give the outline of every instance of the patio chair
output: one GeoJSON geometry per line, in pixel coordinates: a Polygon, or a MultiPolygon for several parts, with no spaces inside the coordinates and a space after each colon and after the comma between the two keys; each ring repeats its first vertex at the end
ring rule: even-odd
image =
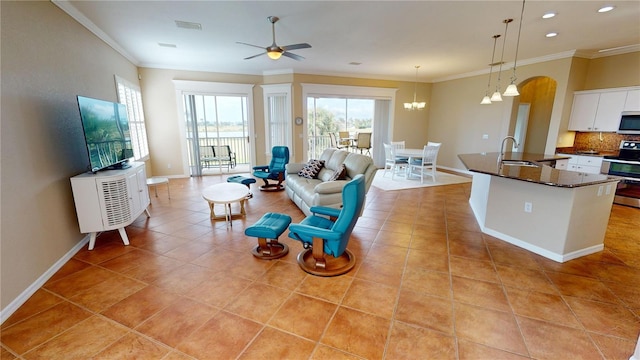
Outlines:
{"type": "Polygon", "coordinates": [[[227,167],[228,171],[236,166],[236,157],[235,153],[231,150],[229,145],[219,145],[217,146],[212,146],[214,156],[218,162],[221,167],[224,163],[227,167]]]}

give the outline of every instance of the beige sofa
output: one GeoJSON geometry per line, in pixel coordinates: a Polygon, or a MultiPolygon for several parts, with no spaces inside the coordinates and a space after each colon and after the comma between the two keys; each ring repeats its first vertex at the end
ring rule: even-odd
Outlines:
{"type": "Polygon", "coordinates": [[[365,178],[365,188],[366,192],[371,185],[377,169],[370,157],[333,148],[324,150],[319,160],[325,160],[325,166],[319,173],[317,179],[309,179],[298,175],[298,172],[307,164],[303,163],[293,163],[287,164],[287,172],[285,180],[285,191],[295,204],[307,215],[311,214],[310,208],[314,206],[324,206],[338,208],[342,205],[342,189],[345,184],[358,174],[363,174],[365,178]],[[343,162],[347,171],[345,180],[328,181],[343,162]]]}

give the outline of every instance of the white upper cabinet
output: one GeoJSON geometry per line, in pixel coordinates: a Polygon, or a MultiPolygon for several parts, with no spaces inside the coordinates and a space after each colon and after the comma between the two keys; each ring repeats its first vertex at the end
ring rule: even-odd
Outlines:
{"type": "Polygon", "coordinates": [[[621,112],[623,111],[627,95],[627,91],[617,91],[615,92],[605,92],[601,94],[598,103],[598,107],[595,118],[593,129],[593,131],[614,132],[618,130],[621,117],[621,112]]]}
{"type": "Polygon", "coordinates": [[[575,92],[571,115],[568,129],[573,131],[594,132],[614,132],[618,130],[621,112],[631,110],[635,107],[640,107],[640,89],[635,89],[626,88],[622,89],[613,89],[586,91],[575,92]]]}
{"type": "Polygon", "coordinates": [[[594,131],[593,128],[599,100],[600,94],[596,93],[591,93],[581,94],[575,93],[569,126],[569,130],[580,131],[594,131]]]}
{"type": "Polygon", "coordinates": [[[640,89],[636,90],[631,90],[627,92],[627,95],[624,107],[624,111],[640,111],[640,89]]]}

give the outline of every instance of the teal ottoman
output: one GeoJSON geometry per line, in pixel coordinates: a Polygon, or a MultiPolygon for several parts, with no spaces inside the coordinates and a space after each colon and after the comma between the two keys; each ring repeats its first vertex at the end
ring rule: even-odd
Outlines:
{"type": "Polygon", "coordinates": [[[258,237],[258,246],[251,251],[255,257],[268,260],[280,258],[288,253],[289,249],[287,245],[278,242],[278,238],[288,227],[291,222],[291,218],[289,215],[276,213],[266,213],[254,224],[245,229],[245,236],[258,237]]]}
{"type": "MultiPolygon", "coordinates": [[[[230,183],[238,183],[244,185],[246,185],[250,190],[250,184],[256,183],[256,179],[242,175],[237,175],[227,178],[227,182],[230,183]]],[[[248,197],[250,199],[253,195],[250,191],[248,197]]]]}

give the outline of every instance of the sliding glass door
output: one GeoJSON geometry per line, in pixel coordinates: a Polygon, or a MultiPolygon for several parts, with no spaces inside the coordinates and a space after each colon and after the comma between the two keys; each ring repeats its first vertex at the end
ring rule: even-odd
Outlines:
{"type": "Polygon", "coordinates": [[[221,95],[183,94],[186,124],[185,129],[189,155],[189,165],[191,176],[197,176],[218,173],[224,170],[229,172],[246,171],[250,162],[249,135],[249,124],[247,114],[247,98],[243,96],[221,95]],[[236,158],[223,161],[219,159],[221,154],[213,153],[220,147],[226,148],[227,146],[236,158]]]}
{"type": "MultiPolygon", "coordinates": [[[[307,129],[308,151],[307,155],[309,159],[314,158],[318,158],[324,149],[337,145],[331,143],[330,133],[334,133],[338,141],[340,141],[340,133],[348,133],[350,138],[355,138],[358,133],[373,133],[373,123],[375,106],[375,100],[343,97],[307,97],[307,112],[308,124],[307,129]]],[[[347,140],[343,146],[356,145],[351,140],[347,140]]]]}

